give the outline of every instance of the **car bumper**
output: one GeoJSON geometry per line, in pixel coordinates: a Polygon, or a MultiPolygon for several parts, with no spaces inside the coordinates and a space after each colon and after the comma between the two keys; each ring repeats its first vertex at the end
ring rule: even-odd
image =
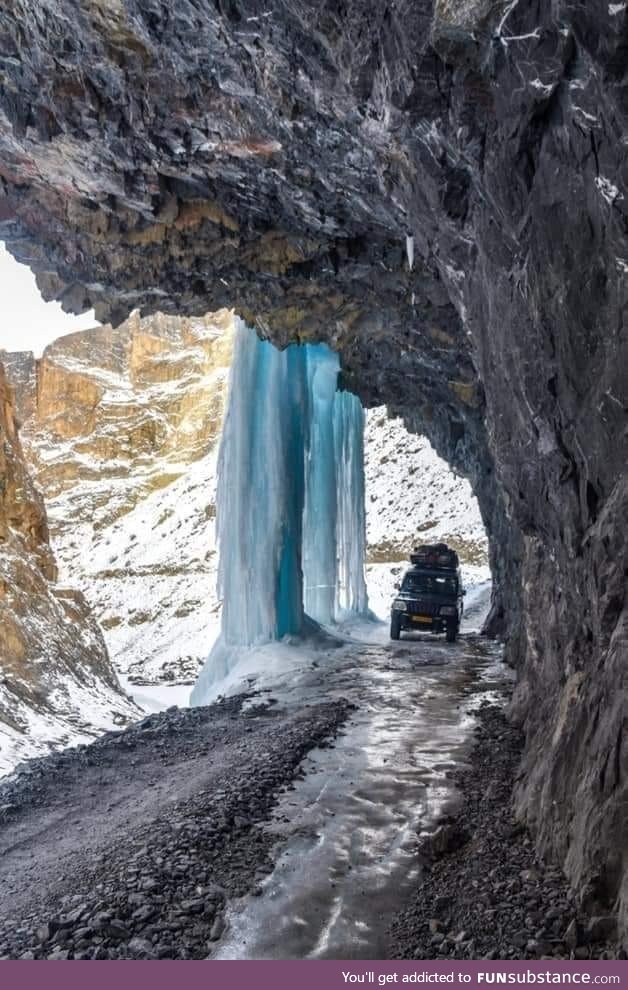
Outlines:
{"type": "Polygon", "coordinates": [[[426,617],[404,613],[400,614],[401,627],[405,629],[412,629],[428,631],[438,631],[444,626],[445,620],[440,617],[426,617]]]}
{"type": "Polygon", "coordinates": [[[449,623],[459,624],[459,619],[458,615],[450,616],[429,616],[411,612],[393,611],[392,616],[399,616],[400,628],[407,630],[412,629],[418,631],[422,631],[439,633],[444,632],[449,623]]]}

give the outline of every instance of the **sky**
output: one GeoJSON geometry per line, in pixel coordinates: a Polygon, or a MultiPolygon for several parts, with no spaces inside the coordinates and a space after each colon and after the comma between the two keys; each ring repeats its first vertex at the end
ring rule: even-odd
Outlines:
{"type": "Polygon", "coordinates": [[[93,311],[77,317],[65,314],[58,303],[47,303],[43,301],[35,282],[35,277],[28,267],[18,264],[6,250],[0,241],[0,349],[15,350],[33,350],[38,357],[46,345],[60,336],[96,325],[93,311]]]}

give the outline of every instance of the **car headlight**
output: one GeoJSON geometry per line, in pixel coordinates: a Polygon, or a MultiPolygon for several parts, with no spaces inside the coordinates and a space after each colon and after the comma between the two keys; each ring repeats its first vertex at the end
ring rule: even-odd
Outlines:
{"type": "Polygon", "coordinates": [[[452,616],[457,614],[457,610],[455,606],[442,606],[440,609],[440,614],[447,616],[452,616]]]}
{"type": "Polygon", "coordinates": [[[403,611],[407,611],[407,604],[404,600],[396,599],[393,603],[392,610],[403,611]]]}

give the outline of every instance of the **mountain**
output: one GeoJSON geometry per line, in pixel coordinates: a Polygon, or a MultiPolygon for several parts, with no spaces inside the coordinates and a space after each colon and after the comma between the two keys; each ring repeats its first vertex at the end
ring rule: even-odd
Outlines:
{"type": "Polygon", "coordinates": [[[22,430],[24,448],[37,483],[44,494],[61,576],[81,586],[101,624],[113,663],[122,677],[135,685],[158,682],[191,684],[214,636],[218,620],[215,593],[215,553],[213,537],[216,450],[221,427],[231,350],[232,314],[224,311],[206,318],[185,320],[157,315],[141,320],[135,315],[115,329],[106,326],[62,337],[49,346],[38,363],[28,354],[12,354],[7,362],[24,422],[22,430]]]}
{"type": "Polygon", "coordinates": [[[29,474],[18,433],[14,394],[0,363],[0,565],[0,773],[6,772],[26,757],[45,752],[51,746],[87,739],[107,729],[138,717],[138,709],[123,692],[109,660],[103,636],[82,592],[60,580],[50,544],[44,503],[29,474]]]}

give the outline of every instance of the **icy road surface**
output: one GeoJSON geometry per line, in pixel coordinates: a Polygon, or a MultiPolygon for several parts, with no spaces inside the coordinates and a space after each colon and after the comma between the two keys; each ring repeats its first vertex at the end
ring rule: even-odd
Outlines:
{"type": "Polygon", "coordinates": [[[280,706],[344,696],[359,706],[333,747],[315,751],[304,762],[305,777],[295,782],[279,800],[270,827],[279,840],[276,866],[257,892],[234,903],[228,915],[228,929],[214,957],[223,959],[304,958],[358,959],[387,958],[387,926],[415,883],[418,866],[416,852],[418,834],[431,828],[448,803],[455,799],[448,775],[463,760],[470,744],[474,709],[483,698],[491,697],[509,676],[500,659],[500,647],[468,632],[456,645],[447,645],[442,637],[413,634],[394,644],[388,641],[386,627],[373,626],[373,643],[340,647],[322,663],[314,659],[308,669],[290,673],[268,693],[280,706]]]}
{"type": "MultiPolygon", "coordinates": [[[[68,912],[67,897],[80,903],[80,917],[60,951],[80,952],[84,941],[103,958],[127,958],[136,952],[129,940],[133,932],[149,937],[158,958],[387,958],[389,924],[406,903],[417,873],[416,839],[454,798],[450,772],[467,758],[476,704],[497,692],[507,678],[498,647],[469,630],[455,646],[422,634],[392,644],[382,623],[362,623],[307,643],[280,643],[254,652],[222,688],[241,695],[212,708],[171,709],[95,743],[40,760],[0,784],[0,956],[25,952],[47,957],[57,935],[42,943],[34,935],[45,921],[68,912]],[[214,919],[187,909],[216,882],[226,891],[227,928],[211,935],[214,919]],[[115,936],[80,934],[103,907],[123,925],[115,936]],[[137,896],[151,916],[136,917],[137,896]],[[342,698],[357,705],[347,714],[342,698]],[[260,693],[242,697],[247,686],[260,693]]],[[[482,596],[467,595],[471,626],[479,615],[482,596]]]]}

